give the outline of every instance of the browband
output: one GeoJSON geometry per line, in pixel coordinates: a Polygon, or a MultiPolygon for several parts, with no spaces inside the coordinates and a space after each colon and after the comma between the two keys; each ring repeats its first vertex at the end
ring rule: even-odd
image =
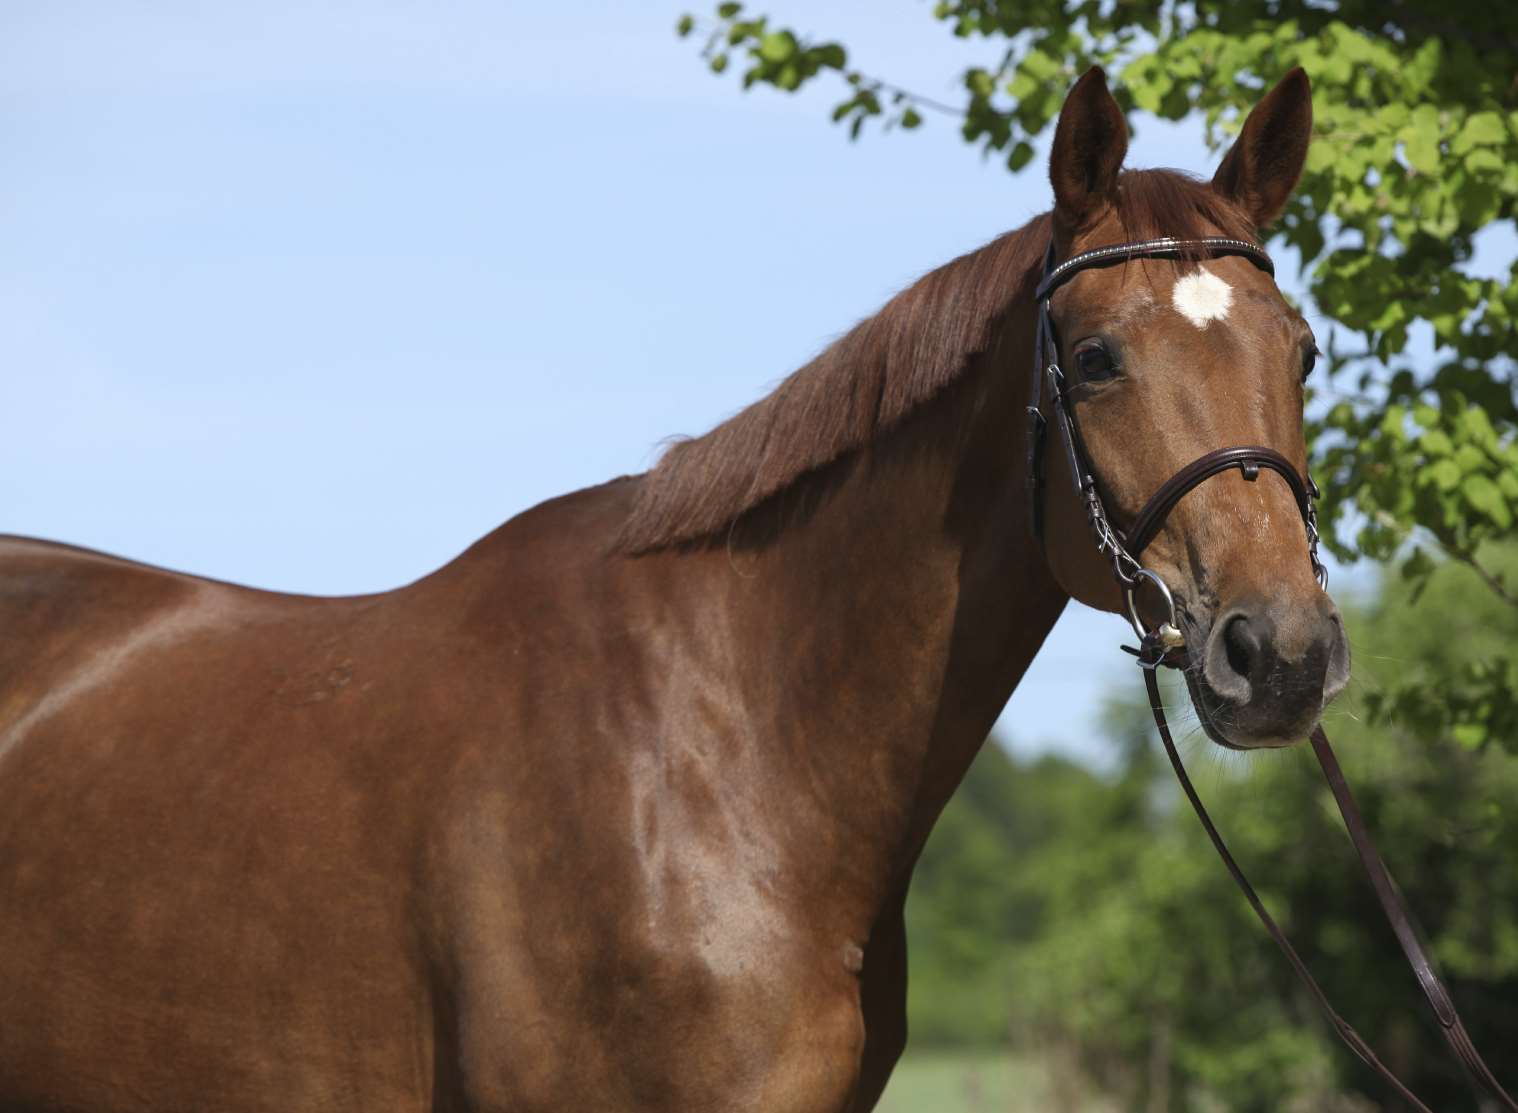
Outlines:
{"type": "Polygon", "coordinates": [[[1181,259],[1199,259],[1203,257],[1233,255],[1246,257],[1267,274],[1274,276],[1273,261],[1260,246],[1248,241],[1227,237],[1206,237],[1182,240],[1171,237],[1161,237],[1152,240],[1098,247],[1078,254],[1055,266],[1048,267],[1034,295],[1037,300],[1044,301],[1058,288],[1081,270],[1120,263],[1142,257],[1165,257],[1181,259]]]}

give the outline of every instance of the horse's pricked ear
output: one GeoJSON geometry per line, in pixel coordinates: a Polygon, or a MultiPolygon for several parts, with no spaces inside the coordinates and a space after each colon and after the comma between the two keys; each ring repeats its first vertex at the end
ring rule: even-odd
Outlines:
{"type": "Polygon", "coordinates": [[[1303,171],[1312,129],[1311,85],[1306,73],[1299,66],[1288,73],[1251,111],[1235,144],[1224,158],[1212,181],[1213,190],[1242,206],[1257,228],[1270,224],[1284,208],[1303,171]]]}
{"type": "Polygon", "coordinates": [[[1050,158],[1050,177],[1056,202],[1054,212],[1056,223],[1067,232],[1079,229],[1116,193],[1118,175],[1127,151],[1128,135],[1123,113],[1107,88],[1104,70],[1094,65],[1080,78],[1067,97],[1059,117],[1050,158]]]}

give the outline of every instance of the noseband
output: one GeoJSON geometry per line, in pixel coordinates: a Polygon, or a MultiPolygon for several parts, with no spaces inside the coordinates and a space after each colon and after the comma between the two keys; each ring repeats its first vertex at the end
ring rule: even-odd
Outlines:
{"type": "MultiPolygon", "coordinates": [[[[1181,498],[1208,479],[1236,467],[1247,481],[1256,481],[1261,468],[1277,472],[1289,485],[1305,527],[1310,564],[1320,587],[1326,587],[1326,571],[1318,555],[1319,538],[1314,503],[1319,493],[1309,474],[1300,473],[1280,451],[1259,445],[1213,449],[1174,474],[1153,494],[1124,531],[1112,526],[1075,419],[1067,378],[1059,366],[1059,347],[1051,310],[1051,294],[1082,271],[1147,258],[1195,259],[1233,255],[1245,258],[1273,277],[1273,262],[1259,245],[1223,236],[1181,240],[1166,238],[1094,248],[1055,265],[1052,241],[1036,293],[1038,312],[1030,403],[1027,469],[1032,532],[1043,542],[1044,443],[1049,425],[1042,408],[1046,383],[1076,489],[1099,553],[1109,560],[1140,646],[1132,652],[1142,667],[1156,725],[1180,783],[1217,852],[1260,920],[1344,1042],[1420,1113],[1432,1113],[1378,1058],[1363,1038],[1336,1011],[1288,939],[1274,921],[1224,843],[1189,779],[1168,728],[1155,674],[1158,667],[1184,668],[1186,646],[1169,585],[1138,560],[1181,498]],[[1147,630],[1137,607],[1136,592],[1146,581],[1156,589],[1165,604],[1166,618],[1147,630]]],[[[1449,1046],[1474,1081],[1510,1113],[1518,1113],[1518,1104],[1503,1089],[1477,1051],[1420,940],[1418,930],[1372,840],[1321,726],[1315,728],[1310,740],[1369,880],[1449,1046]]]]}

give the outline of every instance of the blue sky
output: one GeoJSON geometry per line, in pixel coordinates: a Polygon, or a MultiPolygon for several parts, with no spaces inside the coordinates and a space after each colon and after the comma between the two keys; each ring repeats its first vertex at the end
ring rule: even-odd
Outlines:
{"type": "MultiPolygon", "coordinates": [[[[681,3],[264,3],[256,5],[68,3],[5,6],[0,35],[0,530],[60,539],[206,575],[282,590],[341,594],[394,587],[436,567],[509,516],[553,494],[647,467],[665,436],[700,432],[752,400],[916,276],[1047,208],[1048,189],[1039,166],[1016,178],[971,152],[948,123],[852,144],[825,118],[831,92],[788,98],[714,79],[672,31],[681,3]]],[[[1107,684],[1139,682],[1118,648],[1120,620],[1072,608],[1014,699],[1001,732],[1019,750],[1053,746],[1100,759],[1092,715],[1107,684]]],[[[774,2],[765,9],[807,30],[848,40],[858,63],[928,94],[954,100],[953,75],[988,49],[952,38],[919,2],[774,2]]],[[[1143,126],[1129,163],[1211,170],[1197,127],[1143,126]]]]}

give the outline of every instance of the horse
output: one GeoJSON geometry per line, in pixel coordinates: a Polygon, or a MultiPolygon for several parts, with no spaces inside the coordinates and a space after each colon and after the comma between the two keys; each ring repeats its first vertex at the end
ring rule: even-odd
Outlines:
{"type": "MultiPolygon", "coordinates": [[[[12,1111],[326,1111],[751,1110],[828,1113],[871,1110],[906,1045],[903,901],[922,844],[1041,643],[1069,600],[1120,613],[1127,604],[1093,546],[1058,429],[1036,444],[1026,401],[1041,266],[1104,243],[1159,237],[1259,240],[1298,182],[1312,129],[1309,80],[1295,69],[1259,100],[1212,179],[1123,167],[1128,132],[1102,71],[1093,68],[1067,94],[1049,157],[1053,210],[924,276],[757,402],[703,436],[672,444],[648,472],[550,500],[513,518],[433,574],[388,593],[326,599],[261,592],[32,539],[0,540],[0,1108],[12,1111]],[[1034,471],[1051,478],[1034,516],[1034,471]]],[[[1049,299],[1072,409],[1114,527],[1122,530],[1167,477],[1217,444],[1263,445],[1305,474],[1302,383],[1316,352],[1310,328],[1262,269],[1238,256],[1132,258],[1076,275],[1049,299]]],[[[1149,590],[1135,604],[1146,623],[1176,618],[1201,724],[1219,745],[1249,749],[1303,738],[1349,676],[1339,613],[1315,580],[1290,484],[1237,470],[1213,477],[1178,501],[1148,545],[1145,564],[1173,591],[1172,611],[1149,590]]]]}

